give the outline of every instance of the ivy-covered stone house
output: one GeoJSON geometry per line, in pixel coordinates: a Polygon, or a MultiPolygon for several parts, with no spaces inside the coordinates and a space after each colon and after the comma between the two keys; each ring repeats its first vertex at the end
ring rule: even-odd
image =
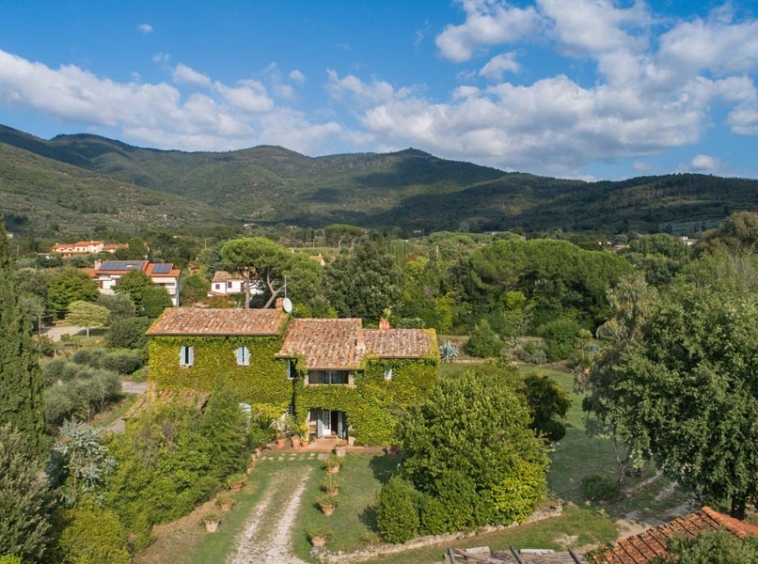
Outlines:
{"type": "Polygon", "coordinates": [[[245,401],[272,418],[288,413],[294,415],[302,429],[315,436],[355,437],[359,444],[387,444],[391,440],[397,413],[405,407],[423,399],[436,382],[439,365],[439,354],[434,330],[393,329],[384,321],[378,329],[363,329],[361,319],[294,319],[280,309],[226,309],[168,308],[149,330],[149,378],[162,390],[194,390],[211,392],[222,380],[238,389],[245,401]]]}

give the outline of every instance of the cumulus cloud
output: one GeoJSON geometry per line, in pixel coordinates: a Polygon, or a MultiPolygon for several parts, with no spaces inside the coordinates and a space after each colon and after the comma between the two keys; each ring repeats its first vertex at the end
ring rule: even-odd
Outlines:
{"type": "Polygon", "coordinates": [[[305,84],[306,78],[304,74],[299,70],[295,69],[289,73],[288,78],[293,82],[299,85],[305,84]]]}
{"type": "Polygon", "coordinates": [[[530,36],[540,28],[541,18],[535,7],[520,8],[512,6],[507,3],[488,0],[459,0],[466,14],[466,23],[459,25],[448,25],[436,39],[436,44],[443,56],[451,61],[460,62],[469,60],[478,49],[499,44],[511,43],[530,36]]]}
{"type": "Polygon", "coordinates": [[[215,81],[185,65],[178,65],[170,72],[175,84],[161,83],[116,82],[71,65],[54,69],[40,63],[33,62],[0,50],[0,104],[21,109],[33,109],[62,121],[87,124],[91,131],[158,148],[192,150],[230,150],[262,144],[278,143],[300,152],[321,154],[341,131],[341,126],[335,122],[314,123],[303,113],[295,109],[276,105],[260,82],[245,79],[229,86],[215,81]]]}
{"type": "Polygon", "coordinates": [[[202,86],[209,86],[211,82],[210,78],[206,75],[196,71],[185,65],[180,63],[173,69],[172,76],[173,81],[178,84],[192,84],[202,86]]]}
{"type": "Polygon", "coordinates": [[[484,77],[492,81],[497,81],[502,80],[505,73],[515,73],[519,72],[520,68],[519,64],[515,61],[515,53],[511,52],[498,55],[494,57],[483,67],[479,70],[479,75],[484,77]]]}
{"type": "Polygon", "coordinates": [[[146,23],[143,23],[138,26],[138,31],[143,34],[149,34],[153,33],[154,29],[151,25],[146,23]]]}
{"type": "Polygon", "coordinates": [[[689,165],[690,170],[702,173],[715,173],[721,168],[718,160],[711,156],[703,154],[699,154],[693,158],[689,165]]]}

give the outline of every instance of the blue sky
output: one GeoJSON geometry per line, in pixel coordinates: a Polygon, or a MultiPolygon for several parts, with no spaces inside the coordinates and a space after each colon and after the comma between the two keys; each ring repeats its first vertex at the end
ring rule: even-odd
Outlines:
{"type": "Polygon", "coordinates": [[[432,1],[384,0],[142,1],[0,0],[0,123],[46,138],[62,133],[90,132],[140,146],[166,149],[222,151],[273,143],[311,156],[349,152],[383,152],[415,147],[440,157],[544,175],[592,179],[619,179],[642,175],[690,172],[758,178],[758,6],[754,1],[666,0],[478,0],[432,1]]]}

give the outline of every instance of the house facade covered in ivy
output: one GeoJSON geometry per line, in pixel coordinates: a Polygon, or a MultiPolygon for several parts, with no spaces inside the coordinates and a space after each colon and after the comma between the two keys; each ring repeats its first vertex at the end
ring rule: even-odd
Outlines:
{"type": "Polygon", "coordinates": [[[391,440],[397,413],[405,407],[423,399],[435,384],[438,375],[439,355],[434,330],[393,329],[384,321],[378,329],[364,329],[360,319],[295,319],[280,309],[224,309],[168,308],[149,330],[149,374],[160,390],[193,390],[210,392],[222,382],[233,386],[245,402],[272,418],[288,413],[294,415],[300,426],[312,436],[355,437],[359,444],[386,444],[391,440]]]}

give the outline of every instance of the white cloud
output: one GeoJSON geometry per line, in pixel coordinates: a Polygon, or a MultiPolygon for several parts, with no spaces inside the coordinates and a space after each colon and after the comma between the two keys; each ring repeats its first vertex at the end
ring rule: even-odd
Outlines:
{"type": "Polygon", "coordinates": [[[448,25],[436,39],[436,44],[445,58],[455,62],[467,61],[481,48],[518,41],[535,33],[540,27],[541,19],[535,8],[531,6],[523,9],[511,6],[506,2],[499,2],[495,0],[459,0],[466,14],[466,22],[460,25],[448,25]]]}
{"type": "Polygon", "coordinates": [[[715,173],[721,168],[718,160],[711,156],[703,154],[699,154],[692,159],[689,166],[692,171],[703,173],[715,173]]]}
{"type": "Polygon", "coordinates": [[[138,26],[138,31],[143,34],[149,34],[153,33],[154,29],[151,25],[146,23],[143,23],[138,26]]]}
{"type": "Polygon", "coordinates": [[[598,55],[623,49],[638,50],[646,45],[646,36],[631,32],[651,24],[651,17],[644,2],[638,0],[629,8],[617,8],[612,0],[572,0],[568,3],[564,0],[537,0],[541,14],[551,22],[553,36],[559,49],[569,54],[577,56],[598,55]]]}
{"type": "Polygon", "coordinates": [[[170,59],[170,55],[165,53],[160,52],[155,54],[152,57],[152,61],[158,63],[167,63],[170,59]]]}
{"type": "Polygon", "coordinates": [[[211,79],[206,75],[196,71],[181,63],[180,63],[173,69],[172,76],[173,81],[178,84],[192,84],[202,86],[211,86],[211,79]]]}
{"type": "Polygon", "coordinates": [[[511,73],[515,73],[519,72],[520,68],[519,64],[515,61],[515,52],[510,52],[495,56],[479,71],[479,75],[484,77],[492,81],[498,81],[503,79],[503,75],[507,72],[511,73]]]}
{"type": "Polygon", "coordinates": [[[250,80],[241,81],[234,87],[228,87],[218,82],[213,85],[215,89],[230,105],[233,108],[243,112],[257,113],[270,111],[273,107],[274,103],[272,99],[268,97],[266,89],[261,83],[250,80]]]}
{"type": "Polygon", "coordinates": [[[293,82],[297,84],[302,86],[306,82],[306,78],[304,74],[299,70],[294,70],[289,73],[288,78],[293,82]]]}
{"type": "Polygon", "coordinates": [[[250,80],[240,81],[231,86],[216,82],[184,65],[178,65],[173,71],[173,79],[179,79],[182,89],[167,83],[147,84],[135,82],[119,83],[71,65],[53,69],[0,50],[0,104],[21,109],[33,109],[60,120],[87,125],[89,131],[157,148],[191,150],[229,150],[274,143],[308,154],[322,154],[343,128],[335,122],[312,123],[306,115],[295,109],[276,105],[267,94],[264,84],[250,80]],[[200,85],[204,92],[194,91],[200,85]]]}

